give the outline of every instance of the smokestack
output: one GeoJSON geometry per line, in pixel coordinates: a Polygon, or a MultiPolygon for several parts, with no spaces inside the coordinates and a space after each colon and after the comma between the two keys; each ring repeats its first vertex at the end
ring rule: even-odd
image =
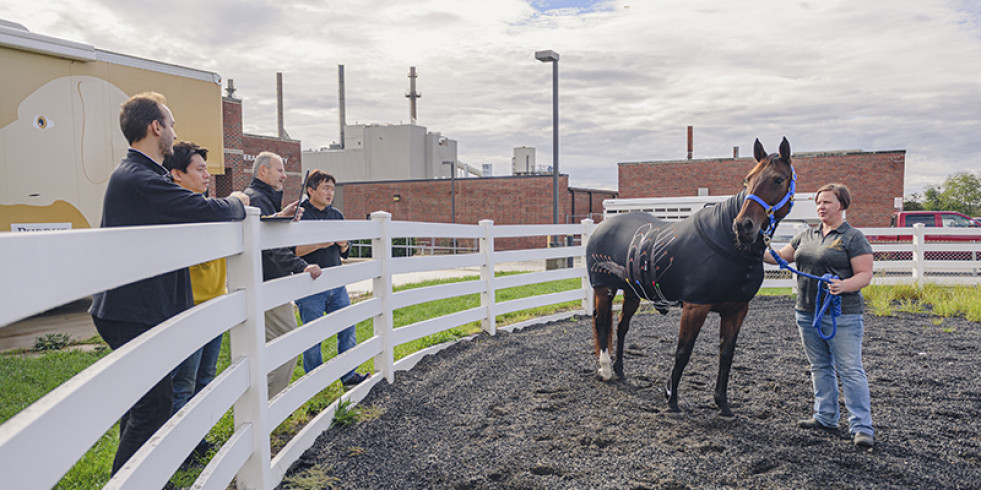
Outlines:
{"type": "Polygon", "coordinates": [[[687,160],[691,160],[693,156],[693,126],[687,126],[687,160]]]}
{"type": "Polygon", "coordinates": [[[344,65],[338,65],[338,86],[339,98],[338,102],[339,110],[340,140],[340,148],[343,149],[345,144],[346,109],[345,96],[344,73],[344,65]]]}
{"type": "Polygon", "coordinates": [[[739,148],[738,146],[734,146],[733,149],[733,159],[738,159],[739,157],[739,148]]]}
{"type": "Polygon", "coordinates": [[[289,136],[285,129],[284,123],[283,100],[282,72],[277,72],[276,76],[277,80],[277,106],[278,128],[278,137],[281,139],[288,139],[289,136]]]}
{"type": "Polygon", "coordinates": [[[411,124],[416,124],[417,120],[416,103],[416,99],[420,98],[423,94],[416,92],[416,80],[417,76],[415,67],[411,65],[408,77],[410,80],[410,90],[405,96],[410,99],[410,118],[411,124]]]}

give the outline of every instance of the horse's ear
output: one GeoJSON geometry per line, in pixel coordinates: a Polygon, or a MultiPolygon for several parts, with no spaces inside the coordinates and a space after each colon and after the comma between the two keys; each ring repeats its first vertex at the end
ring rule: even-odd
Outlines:
{"type": "Polygon", "coordinates": [[[757,162],[761,162],[762,160],[766,158],[767,154],[761,142],[756,138],[754,146],[754,156],[757,162]]]}
{"type": "Polygon", "coordinates": [[[785,136],[780,145],[779,149],[781,158],[785,161],[790,162],[791,156],[791,152],[790,145],[785,136]]]}

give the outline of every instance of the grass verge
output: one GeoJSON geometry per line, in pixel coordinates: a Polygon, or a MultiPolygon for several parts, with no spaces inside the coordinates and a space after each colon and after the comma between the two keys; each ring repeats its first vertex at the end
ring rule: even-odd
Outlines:
{"type": "Polygon", "coordinates": [[[975,322],[981,321],[981,289],[977,286],[948,286],[929,283],[923,285],[907,284],[888,286],[870,286],[862,290],[870,312],[877,316],[893,316],[896,312],[929,313],[938,317],[962,317],[975,322]]]}

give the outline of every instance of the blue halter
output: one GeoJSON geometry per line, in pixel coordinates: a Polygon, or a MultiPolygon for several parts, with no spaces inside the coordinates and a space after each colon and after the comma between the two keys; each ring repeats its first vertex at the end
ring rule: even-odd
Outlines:
{"type": "Polygon", "coordinates": [[[762,199],[754,194],[747,195],[745,199],[751,200],[757,203],[763,207],[767,214],[769,219],[769,225],[765,230],[761,228],[760,233],[764,235],[765,239],[772,237],[776,228],[776,222],[775,213],[785,205],[789,205],[788,213],[792,209],[794,202],[794,198],[796,191],[796,180],[797,178],[796,171],[791,163],[791,168],[792,178],[786,195],[776,204],[771,206],[762,199]]]}

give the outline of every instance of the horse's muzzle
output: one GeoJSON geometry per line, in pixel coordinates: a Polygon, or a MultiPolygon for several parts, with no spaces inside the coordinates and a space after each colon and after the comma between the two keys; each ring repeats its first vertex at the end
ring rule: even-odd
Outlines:
{"type": "Polygon", "coordinates": [[[750,218],[737,219],[733,220],[733,231],[736,237],[737,246],[741,248],[750,246],[754,244],[758,238],[759,228],[750,218]]]}

